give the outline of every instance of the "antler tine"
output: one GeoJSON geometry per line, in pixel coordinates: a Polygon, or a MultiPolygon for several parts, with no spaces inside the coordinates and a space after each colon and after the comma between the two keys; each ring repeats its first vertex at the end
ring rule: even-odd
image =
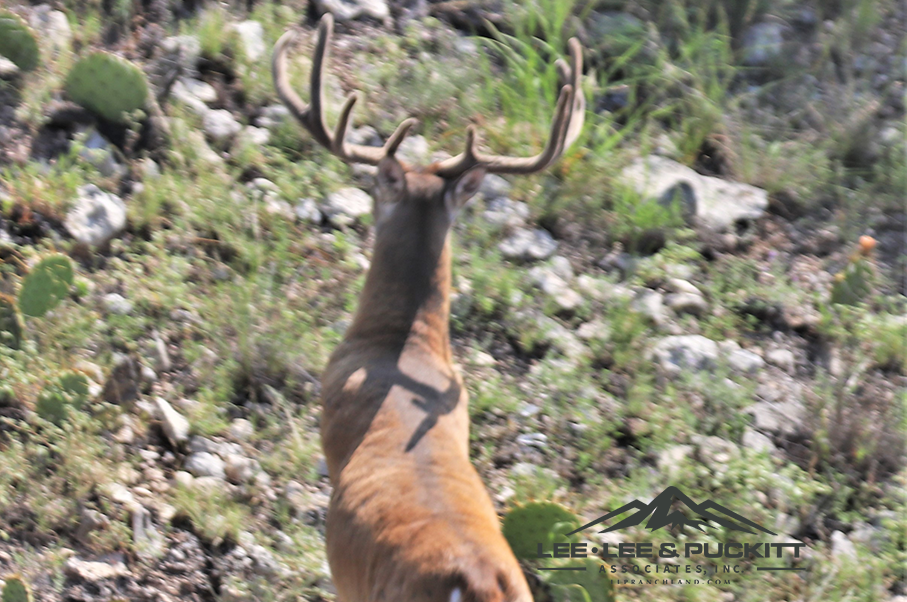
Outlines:
{"type": "Polygon", "coordinates": [[[397,128],[384,144],[384,154],[388,156],[393,156],[411,128],[418,124],[418,120],[414,118],[408,118],[399,124],[397,128]]]}
{"type": "Polygon", "coordinates": [[[401,122],[382,147],[371,147],[346,143],[346,133],[353,107],[358,100],[358,94],[354,92],[349,95],[341,111],[335,131],[331,150],[338,156],[346,161],[372,164],[376,165],[386,156],[393,156],[409,130],[419,122],[413,118],[408,118],[401,122]]]}
{"type": "Polygon", "coordinates": [[[312,135],[318,143],[328,148],[331,148],[331,138],[321,116],[321,69],[328,38],[332,28],[332,19],[322,20],[313,61],[311,78],[312,102],[311,106],[305,104],[289,83],[287,67],[287,55],[289,47],[296,39],[297,33],[294,29],[283,34],[276,44],[272,57],[272,74],[276,91],[281,100],[291,113],[312,135]]]}
{"type": "Polygon", "coordinates": [[[558,68],[565,82],[561,87],[548,140],[544,149],[534,157],[513,157],[482,154],[477,147],[477,134],[471,125],[467,132],[466,150],[459,155],[434,164],[433,171],[443,177],[454,177],[473,167],[481,166],[491,173],[528,174],[543,170],[560,157],[564,150],[572,144],[579,135],[584,121],[585,101],[580,85],[582,73],[582,47],[574,37],[569,42],[572,66],[568,68],[561,59],[558,68]]]}
{"type": "Polygon", "coordinates": [[[352,110],[359,98],[358,93],[354,92],[349,94],[342,107],[334,133],[333,139],[333,143],[330,150],[342,157],[347,155],[348,147],[345,143],[347,129],[351,116],[352,110]]]}
{"type": "Polygon", "coordinates": [[[571,57],[571,65],[569,70],[561,59],[562,69],[566,71],[566,78],[575,91],[573,98],[573,106],[571,110],[569,122],[565,132],[565,136],[562,147],[559,149],[558,156],[574,143],[581,133],[585,117],[586,101],[581,89],[582,83],[583,61],[582,46],[576,37],[569,39],[568,44],[571,57]]]}
{"type": "Polygon", "coordinates": [[[291,87],[287,71],[287,54],[289,46],[296,39],[296,32],[292,30],[287,32],[280,38],[275,46],[272,61],[272,72],[277,93],[293,115],[310,133],[317,142],[346,162],[376,165],[386,156],[392,156],[411,127],[417,123],[415,119],[406,119],[398,127],[382,148],[345,143],[346,133],[350,120],[353,107],[359,98],[355,91],[346,98],[333,134],[328,131],[323,112],[324,99],[322,82],[325,59],[333,31],[333,16],[327,12],[320,21],[317,41],[312,63],[310,82],[310,104],[306,105],[291,87]]]}

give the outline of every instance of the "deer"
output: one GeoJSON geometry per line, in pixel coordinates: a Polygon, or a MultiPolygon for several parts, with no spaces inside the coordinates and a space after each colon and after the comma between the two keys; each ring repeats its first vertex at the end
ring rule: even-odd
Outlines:
{"type": "Polygon", "coordinates": [[[310,75],[309,104],[303,102],[290,84],[286,56],[298,33],[291,28],[277,41],[272,54],[272,75],[278,97],[316,142],[345,162],[377,166],[373,208],[374,243],[372,257],[353,319],[322,372],[320,435],[332,491],[327,514],[325,534],[327,556],[339,602],[532,602],[529,585],[502,532],[494,505],[469,457],[468,393],[452,355],[449,327],[451,280],[450,229],[459,211],[479,189],[485,174],[532,174],[546,169],[578,138],[583,124],[586,103],[581,89],[582,48],[576,39],[569,40],[570,63],[557,59],[560,90],[545,148],[533,157],[498,156],[481,152],[475,127],[468,126],[463,153],[425,166],[409,165],[394,155],[416,121],[410,117],[399,124],[381,148],[347,143],[346,134],[358,93],[353,91],[342,105],[334,131],[328,129],[324,115],[323,72],[334,23],[327,13],[320,20],[310,75]]]}

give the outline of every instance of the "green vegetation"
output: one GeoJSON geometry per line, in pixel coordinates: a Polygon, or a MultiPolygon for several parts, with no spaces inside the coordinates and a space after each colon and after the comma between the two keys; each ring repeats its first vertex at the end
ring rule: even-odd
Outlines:
{"type": "Polygon", "coordinates": [[[847,265],[843,271],[836,274],[831,293],[831,302],[835,304],[856,305],[861,302],[868,301],[876,279],[874,270],[870,260],[871,255],[876,243],[872,238],[863,236],[860,242],[860,248],[852,254],[847,265]]]}
{"type": "Polygon", "coordinates": [[[16,349],[20,346],[23,334],[23,325],[22,320],[14,299],[7,296],[0,296],[0,342],[9,347],[16,349]]]}
{"type": "Polygon", "coordinates": [[[23,578],[17,575],[10,575],[5,578],[2,593],[2,602],[31,602],[32,598],[31,592],[27,584],[23,578]]]}
{"type": "Polygon", "coordinates": [[[102,117],[117,122],[125,120],[129,114],[145,107],[148,97],[148,86],[145,76],[140,68],[121,58],[109,53],[96,51],[78,60],[73,67],[66,79],[66,91],[71,99],[102,117]]]}
{"type": "Polygon", "coordinates": [[[35,409],[37,414],[44,419],[59,425],[66,420],[70,412],[77,411],[89,400],[89,380],[84,374],[73,372],[66,372],[57,377],[55,381],[45,386],[38,396],[35,409]]]}
{"type": "Polygon", "coordinates": [[[31,269],[23,280],[18,299],[18,306],[23,314],[30,317],[41,317],[56,306],[68,294],[73,282],[73,265],[70,258],[61,254],[55,254],[43,258],[31,269]]]}
{"type": "Polygon", "coordinates": [[[0,55],[8,58],[22,70],[29,71],[35,69],[39,62],[40,58],[39,48],[34,33],[20,17],[7,11],[0,11],[0,55]]]}
{"type": "Polygon", "coordinates": [[[509,510],[503,521],[502,528],[505,537],[518,558],[527,559],[538,559],[537,546],[541,543],[545,550],[550,550],[552,543],[564,541],[561,534],[574,529],[578,526],[575,516],[562,506],[548,502],[534,502],[515,507],[509,510]]]}
{"type": "Polygon", "coordinates": [[[581,544],[579,535],[568,536],[564,534],[580,526],[577,518],[565,507],[548,502],[532,502],[511,508],[504,517],[503,534],[518,558],[540,562],[547,568],[571,567],[586,565],[585,571],[550,571],[543,574],[547,583],[551,585],[554,595],[563,600],[586,602],[612,602],[615,598],[614,586],[599,574],[602,563],[592,559],[580,560],[579,559],[538,561],[539,547],[547,554],[552,554],[554,544],[581,544]]]}

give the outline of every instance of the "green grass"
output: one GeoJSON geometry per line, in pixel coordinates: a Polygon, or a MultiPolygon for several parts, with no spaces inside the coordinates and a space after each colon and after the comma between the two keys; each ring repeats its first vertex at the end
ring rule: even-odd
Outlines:
{"type": "Polygon", "coordinates": [[[42,169],[38,164],[33,162],[21,166],[5,166],[0,169],[0,183],[10,196],[4,203],[3,211],[10,211],[17,204],[30,209],[46,212],[53,216],[62,217],[70,206],[71,201],[76,197],[78,188],[88,182],[96,183],[102,186],[106,184],[94,168],[80,159],[78,155],[78,148],[74,147],[72,151],[62,157],[48,170],[42,169]]]}
{"type": "Polygon", "coordinates": [[[240,532],[249,528],[248,509],[232,500],[218,489],[194,486],[189,488],[178,487],[173,499],[176,509],[190,520],[193,526],[204,539],[216,545],[228,539],[234,542],[238,541],[240,532]]]}
{"type": "MultiPolygon", "coordinates": [[[[22,516],[24,525],[32,525],[35,537],[50,542],[58,532],[74,529],[77,523],[79,505],[100,486],[107,482],[114,474],[115,464],[109,456],[107,447],[98,436],[105,425],[82,411],[71,413],[69,419],[58,427],[37,418],[26,428],[21,424],[13,424],[22,439],[6,441],[0,455],[5,468],[1,478],[0,511],[6,517],[22,516]]],[[[128,545],[122,525],[115,522],[109,529],[93,537],[101,547],[128,545]]],[[[8,532],[13,526],[6,523],[0,530],[6,534],[3,538],[22,537],[22,533],[8,532]]],[[[92,408],[91,412],[97,416],[101,408],[92,408]]],[[[117,518],[116,509],[107,508],[113,515],[117,518]]]]}

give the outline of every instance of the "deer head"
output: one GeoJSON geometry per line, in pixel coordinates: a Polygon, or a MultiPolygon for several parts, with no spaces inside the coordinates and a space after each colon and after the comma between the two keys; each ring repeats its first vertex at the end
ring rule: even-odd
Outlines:
{"type": "Polygon", "coordinates": [[[359,97],[356,92],[351,93],[342,106],[338,122],[333,131],[328,129],[323,112],[324,101],[322,81],[327,52],[333,32],[333,17],[327,13],[321,20],[311,69],[310,104],[304,103],[289,84],[287,68],[287,53],[297,34],[292,30],[285,33],[276,44],[273,55],[272,70],[276,89],[281,99],[301,125],[306,128],[317,142],[346,162],[378,166],[376,222],[380,231],[395,206],[402,202],[433,202],[452,216],[478,189],[484,174],[529,174],[545,170],[579,137],[584,120],[585,102],[580,86],[582,71],[582,49],[575,37],[569,41],[571,64],[559,59],[557,65],[563,85],[560,90],[547,144],[540,153],[532,157],[512,157],[487,154],[479,150],[479,139],[475,128],[471,125],[467,131],[465,150],[457,156],[425,166],[410,166],[396,159],[395,154],[408,132],[417,122],[412,118],[402,121],[381,148],[347,143],[346,136],[353,109],[359,97]]]}

